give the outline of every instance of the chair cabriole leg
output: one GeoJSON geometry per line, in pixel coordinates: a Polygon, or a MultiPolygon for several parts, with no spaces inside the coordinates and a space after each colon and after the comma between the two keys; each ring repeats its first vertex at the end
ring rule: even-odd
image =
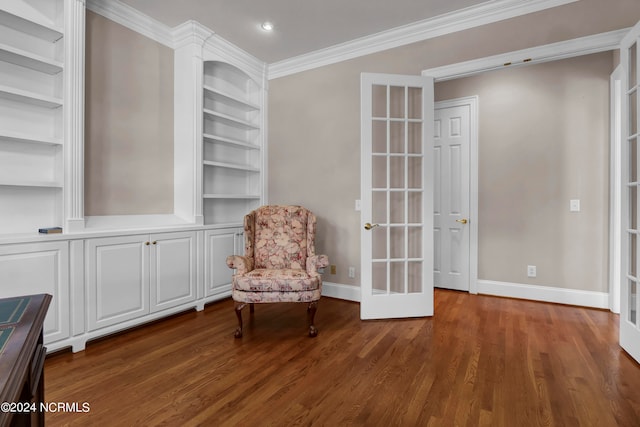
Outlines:
{"type": "Polygon", "coordinates": [[[237,338],[241,338],[243,334],[243,327],[242,314],[241,312],[243,308],[247,305],[243,302],[235,302],[235,311],[238,321],[238,326],[234,333],[234,337],[237,338]]]}
{"type": "Polygon", "coordinates": [[[315,314],[316,314],[318,302],[316,301],[312,301],[309,305],[307,310],[307,314],[309,327],[309,336],[312,337],[316,337],[318,332],[318,331],[314,324],[315,314]]]}

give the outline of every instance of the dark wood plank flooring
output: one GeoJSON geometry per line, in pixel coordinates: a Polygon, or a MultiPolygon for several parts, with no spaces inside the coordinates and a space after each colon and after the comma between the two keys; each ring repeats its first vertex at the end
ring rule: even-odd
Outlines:
{"type": "Polygon", "coordinates": [[[47,413],[46,425],[105,426],[197,425],[224,426],[362,425],[367,426],[640,426],[640,366],[618,346],[618,316],[606,311],[437,290],[434,318],[375,321],[359,320],[359,304],[327,298],[321,299],[316,320],[318,338],[307,338],[305,304],[259,304],[251,321],[245,309],[245,331],[242,340],[232,338],[236,322],[231,299],[211,304],[203,312],[189,312],[89,344],[83,353],[64,352],[47,357],[46,366],[46,402],[89,402],[90,413],[47,413]]]}

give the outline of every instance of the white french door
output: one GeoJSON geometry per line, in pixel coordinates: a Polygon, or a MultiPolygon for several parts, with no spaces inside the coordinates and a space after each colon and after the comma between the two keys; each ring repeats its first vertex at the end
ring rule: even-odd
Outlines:
{"type": "Polygon", "coordinates": [[[640,363],[640,300],[639,296],[640,278],[640,181],[639,173],[640,157],[639,141],[640,101],[640,24],[639,22],[621,42],[621,63],[626,70],[623,110],[623,207],[623,242],[622,267],[623,277],[621,285],[620,318],[620,345],[634,358],[640,363]]]}
{"type": "Polygon", "coordinates": [[[433,144],[433,79],[429,77],[363,73],[361,79],[361,196],[362,200],[361,215],[363,227],[361,241],[362,260],[361,319],[416,317],[433,315],[433,144]]]}

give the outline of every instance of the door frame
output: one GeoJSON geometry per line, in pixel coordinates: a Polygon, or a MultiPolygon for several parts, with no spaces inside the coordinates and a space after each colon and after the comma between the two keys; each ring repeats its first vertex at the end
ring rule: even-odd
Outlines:
{"type": "MultiPolygon", "coordinates": [[[[508,67],[518,67],[575,57],[594,53],[619,50],[624,38],[632,28],[626,28],[592,35],[515,51],[506,52],[499,54],[422,70],[421,74],[435,77],[435,83],[479,74],[508,67]]],[[[620,253],[617,259],[609,259],[608,266],[610,271],[618,268],[622,271],[626,271],[626,265],[624,261],[625,253],[620,253]]],[[[609,283],[609,294],[615,292],[615,286],[620,287],[620,281],[616,284],[609,283]]],[[[610,199],[609,206],[610,215],[616,210],[610,199]]],[[[622,174],[622,164],[615,173],[622,174]]],[[[622,224],[621,212],[617,219],[622,224]]],[[[620,295],[617,296],[618,304],[620,304],[620,295]]],[[[616,305],[610,302],[610,309],[616,305]]],[[[621,242],[624,246],[624,238],[621,242]]],[[[613,298],[609,295],[609,301],[613,298]]]]}
{"type": "Polygon", "coordinates": [[[476,95],[472,96],[434,102],[434,110],[453,107],[465,106],[469,106],[470,110],[470,119],[469,128],[470,132],[469,163],[469,238],[469,293],[474,294],[478,294],[478,183],[478,175],[479,167],[478,163],[479,155],[478,139],[479,133],[479,97],[476,95]]]}
{"type": "Polygon", "coordinates": [[[623,125],[624,121],[622,112],[624,99],[623,87],[625,75],[624,67],[620,63],[610,76],[610,178],[609,237],[609,310],[619,315],[621,302],[622,258],[623,249],[622,244],[623,239],[622,220],[622,190],[623,186],[622,159],[622,135],[624,130],[623,125]]]}

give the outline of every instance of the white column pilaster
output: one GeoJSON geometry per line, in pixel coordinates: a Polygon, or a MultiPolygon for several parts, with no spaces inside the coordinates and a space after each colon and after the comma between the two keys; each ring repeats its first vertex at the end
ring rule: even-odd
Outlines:
{"type": "Polygon", "coordinates": [[[84,96],[85,48],[85,0],[64,0],[64,107],[64,178],[64,204],[65,232],[83,231],[85,222],[84,217],[84,108],[85,100],[84,96]]]}

